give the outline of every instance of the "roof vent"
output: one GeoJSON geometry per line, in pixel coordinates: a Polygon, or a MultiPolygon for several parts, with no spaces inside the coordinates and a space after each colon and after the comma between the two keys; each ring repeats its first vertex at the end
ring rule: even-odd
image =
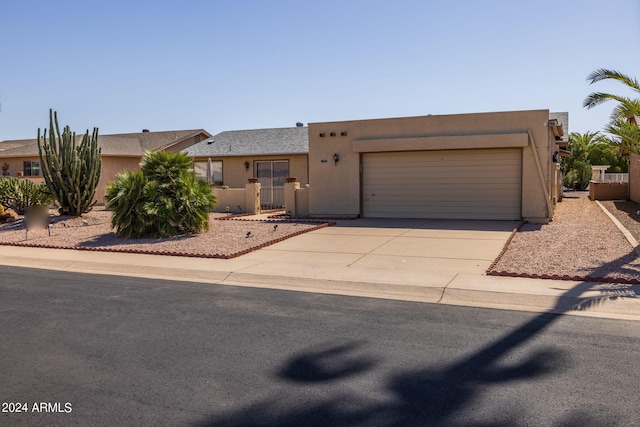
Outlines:
{"type": "Polygon", "coordinates": [[[214,143],[214,139],[209,139],[208,141],[207,139],[207,144],[210,145],[214,143]]]}
{"type": "Polygon", "coordinates": [[[297,122],[296,125],[296,127],[303,127],[304,125],[303,123],[299,122],[297,122]]]}
{"type": "Polygon", "coordinates": [[[150,132],[149,129],[143,129],[142,132],[145,133],[149,133],[150,132]]]}

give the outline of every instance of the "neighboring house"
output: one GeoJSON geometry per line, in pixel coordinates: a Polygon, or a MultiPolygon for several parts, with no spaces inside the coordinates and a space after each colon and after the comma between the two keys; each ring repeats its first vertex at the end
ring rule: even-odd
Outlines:
{"type": "Polygon", "coordinates": [[[446,115],[318,123],[309,123],[309,178],[308,211],[311,216],[341,216],[507,220],[527,220],[533,222],[546,222],[553,218],[553,211],[556,200],[557,176],[554,154],[558,149],[556,138],[562,138],[567,117],[554,116],[552,121],[548,110],[446,115]],[[561,117],[565,122],[558,124],[561,117]]]}
{"type": "Polygon", "coordinates": [[[297,127],[230,131],[223,132],[189,147],[183,151],[194,160],[194,169],[197,175],[209,180],[213,185],[234,188],[243,188],[250,178],[257,178],[261,185],[261,204],[265,207],[281,207],[284,202],[284,186],[287,177],[296,177],[303,185],[308,183],[308,129],[299,123],[297,127]]]}
{"type": "MultiPolygon", "coordinates": [[[[105,185],[110,181],[120,172],[124,170],[134,171],[139,169],[139,164],[145,152],[150,151],[164,150],[174,152],[180,151],[211,136],[208,132],[202,129],[190,130],[151,132],[147,130],[137,133],[106,135],[99,135],[98,144],[101,149],[102,163],[101,176],[95,193],[99,204],[105,204],[105,185]]],[[[0,142],[0,164],[4,175],[18,176],[23,175],[35,181],[43,181],[37,139],[30,140],[16,140],[0,142]]],[[[83,134],[75,136],[79,143],[82,138],[83,134]]]]}

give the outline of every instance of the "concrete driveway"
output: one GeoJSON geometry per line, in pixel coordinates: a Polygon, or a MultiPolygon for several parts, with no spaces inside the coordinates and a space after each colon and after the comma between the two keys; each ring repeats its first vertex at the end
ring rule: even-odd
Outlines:
{"type": "Polygon", "coordinates": [[[514,228],[518,225],[517,221],[424,220],[396,219],[358,219],[349,221],[339,221],[337,225],[306,233],[241,257],[242,262],[253,263],[236,271],[235,278],[242,274],[278,276],[339,281],[393,284],[412,286],[441,288],[451,282],[457,274],[482,275],[501,251],[514,228]]]}

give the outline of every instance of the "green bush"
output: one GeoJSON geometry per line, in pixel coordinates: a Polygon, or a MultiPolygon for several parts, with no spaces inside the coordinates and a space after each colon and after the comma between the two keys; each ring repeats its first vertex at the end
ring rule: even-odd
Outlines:
{"type": "Polygon", "coordinates": [[[585,190],[588,186],[592,176],[592,169],[590,165],[586,162],[580,161],[575,161],[571,170],[564,176],[563,181],[563,185],[567,188],[576,190],[581,191],[585,190]]]}
{"type": "Polygon", "coordinates": [[[191,167],[191,160],[183,153],[159,152],[147,152],[140,163],[141,170],[137,172],[126,171],[117,175],[115,179],[107,185],[106,195],[107,207],[113,211],[112,224],[118,236],[126,238],[138,238],[152,236],[160,238],[207,231],[209,227],[209,213],[215,204],[215,198],[208,184],[196,177],[191,167]]]}
{"type": "Polygon", "coordinates": [[[7,208],[11,209],[20,215],[24,215],[26,208],[30,206],[41,205],[48,205],[53,202],[53,198],[48,189],[47,185],[43,183],[37,184],[28,179],[20,179],[16,177],[4,177],[0,179],[0,204],[7,208]]]}

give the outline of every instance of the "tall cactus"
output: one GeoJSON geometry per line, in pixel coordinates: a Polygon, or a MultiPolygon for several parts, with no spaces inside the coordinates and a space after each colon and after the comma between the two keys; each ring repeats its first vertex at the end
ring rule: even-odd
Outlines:
{"type": "Polygon", "coordinates": [[[101,151],[98,147],[98,127],[94,129],[90,137],[88,129],[80,144],[76,144],[76,134],[71,132],[70,127],[66,126],[61,135],[58,123],[57,113],[50,110],[50,123],[48,140],[46,128],[42,137],[38,128],[38,144],[41,167],[45,181],[60,207],[60,212],[67,215],[79,216],[90,211],[97,201],[94,197],[101,171],[101,151]]]}

